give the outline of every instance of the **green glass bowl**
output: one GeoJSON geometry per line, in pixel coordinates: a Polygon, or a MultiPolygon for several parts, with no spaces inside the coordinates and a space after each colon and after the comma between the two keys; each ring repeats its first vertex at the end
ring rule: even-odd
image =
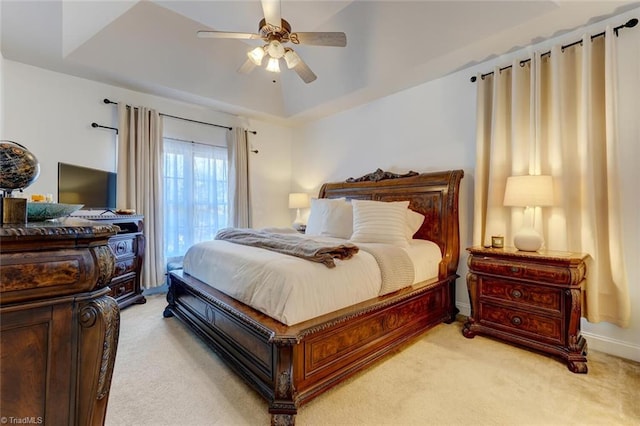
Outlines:
{"type": "Polygon", "coordinates": [[[66,204],[58,203],[36,202],[27,202],[27,220],[30,222],[38,222],[50,219],[54,219],[67,216],[83,207],[83,204],[66,204]]]}

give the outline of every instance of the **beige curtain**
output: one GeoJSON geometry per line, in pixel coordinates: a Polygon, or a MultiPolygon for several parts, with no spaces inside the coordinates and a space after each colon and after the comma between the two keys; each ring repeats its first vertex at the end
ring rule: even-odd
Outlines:
{"type": "Polygon", "coordinates": [[[616,68],[615,36],[609,27],[604,36],[591,40],[589,34],[583,37],[582,43],[563,50],[561,46],[552,47],[550,55],[535,54],[525,65],[515,60],[512,67],[477,80],[477,151],[473,243],[478,245],[488,243],[492,235],[504,235],[506,244],[512,245],[514,233],[531,220],[544,237],[547,249],[589,253],[584,315],[591,322],[609,322],[626,327],[630,318],[630,305],[625,268],[623,263],[619,179],[617,175],[616,68]],[[509,175],[541,174],[554,176],[556,206],[548,208],[537,208],[529,213],[535,218],[524,218],[524,209],[502,207],[505,183],[509,175]]]}
{"type": "Polygon", "coordinates": [[[231,226],[244,228],[251,227],[251,213],[249,183],[249,171],[248,144],[247,131],[242,128],[236,127],[227,133],[228,156],[229,168],[229,214],[231,226]]]}
{"type": "Polygon", "coordinates": [[[142,284],[146,289],[164,284],[163,234],[162,167],[162,119],[157,111],[143,107],[128,107],[123,104],[118,104],[118,118],[119,122],[117,178],[117,207],[125,209],[135,209],[136,213],[144,216],[145,252],[141,276],[142,284]]]}

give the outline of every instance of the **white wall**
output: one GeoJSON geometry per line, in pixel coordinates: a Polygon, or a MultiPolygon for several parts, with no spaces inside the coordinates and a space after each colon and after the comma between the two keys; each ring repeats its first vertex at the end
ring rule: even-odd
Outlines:
{"type": "MultiPolygon", "coordinates": [[[[0,50],[0,140],[4,139],[3,135],[4,131],[4,96],[5,98],[4,91],[4,60],[2,52],[0,50]]],[[[2,18],[2,9],[0,6],[0,23],[2,18]]],[[[1,34],[0,36],[0,46],[1,44],[1,34]]]]}
{"type": "MultiPolygon", "coordinates": [[[[510,63],[512,58],[526,58],[526,51],[519,51],[452,74],[448,76],[295,129],[293,136],[293,158],[292,172],[294,189],[316,192],[322,182],[343,180],[351,176],[359,176],[379,168],[396,172],[441,170],[459,168],[465,170],[460,199],[461,225],[461,244],[463,248],[472,244],[473,193],[475,158],[475,119],[476,85],[468,80],[478,72],[487,72],[510,63]]],[[[632,308],[631,326],[625,330],[607,323],[591,324],[583,320],[582,329],[590,348],[640,361],[640,265],[639,258],[640,222],[638,218],[640,177],[637,162],[640,157],[640,126],[637,114],[640,109],[640,30],[624,30],[619,39],[619,52],[624,64],[620,77],[621,121],[620,171],[622,179],[624,243],[632,308]]],[[[458,271],[461,278],[457,280],[456,303],[462,313],[469,314],[470,305],[465,281],[467,253],[463,250],[458,271]]],[[[603,31],[602,23],[566,35],[554,41],[560,43],[572,42],[580,37],[583,31],[593,34],[603,31]]],[[[610,20],[615,26],[638,14],[639,9],[610,20]]],[[[534,47],[545,52],[551,42],[534,47]]]]}
{"type": "Polygon", "coordinates": [[[0,52],[0,140],[4,139],[4,105],[5,99],[4,84],[4,60],[1,50],[0,52]]]}
{"type": "MultiPolygon", "coordinates": [[[[63,162],[112,171],[116,169],[116,134],[112,130],[91,128],[92,122],[111,127],[117,127],[116,106],[103,104],[103,98],[135,105],[145,105],[166,114],[227,126],[246,125],[246,120],[205,108],[50,71],[16,62],[0,59],[3,73],[4,91],[2,97],[5,112],[4,127],[0,133],[0,137],[18,142],[27,147],[40,160],[41,174],[37,181],[25,190],[26,193],[52,193],[57,198],[57,162],[63,162]]],[[[287,128],[257,121],[250,123],[251,130],[258,130],[257,135],[250,135],[251,148],[260,150],[258,154],[251,153],[250,165],[252,200],[254,207],[254,223],[261,225],[271,224],[287,226],[290,213],[287,207],[286,195],[289,191],[291,167],[291,131],[287,128]]],[[[180,126],[174,119],[166,119],[168,131],[180,126]]]]}

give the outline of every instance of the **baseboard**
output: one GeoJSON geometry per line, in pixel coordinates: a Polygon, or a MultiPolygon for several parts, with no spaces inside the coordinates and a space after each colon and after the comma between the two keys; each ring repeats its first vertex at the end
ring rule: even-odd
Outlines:
{"type": "Polygon", "coordinates": [[[594,350],[622,358],[638,362],[640,362],[640,346],[632,344],[628,342],[612,339],[605,336],[590,333],[582,331],[581,334],[587,340],[588,350],[594,350]]]}
{"type": "Polygon", "coordinates": [[[469,303],[460,302],[456,302],[456,306],[458,309],[460,314],[465,316],[469,316],[471,313],[471,308],[469,303]]]}
{"type": "Polygon", "coordinates": [[[154,295],[156,294],[167,293],[168,289],[168,285],[167,284],[163,284],[163,285],[146,289],[143,290],[143,295],[146,296],[154,295]]]}

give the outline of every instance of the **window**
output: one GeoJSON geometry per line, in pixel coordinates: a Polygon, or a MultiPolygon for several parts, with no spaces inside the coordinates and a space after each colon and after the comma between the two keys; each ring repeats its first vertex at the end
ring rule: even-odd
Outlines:
{"type": "Polygon", "coordinates": [[[195,243],[213,239],[218,230],[228,225],[228,164],[226,148],[204,144],[181,141],[164,137],[164,211],[165,257],[167,259],[178,256],[183,256],[188,248],[195,243]]]}

